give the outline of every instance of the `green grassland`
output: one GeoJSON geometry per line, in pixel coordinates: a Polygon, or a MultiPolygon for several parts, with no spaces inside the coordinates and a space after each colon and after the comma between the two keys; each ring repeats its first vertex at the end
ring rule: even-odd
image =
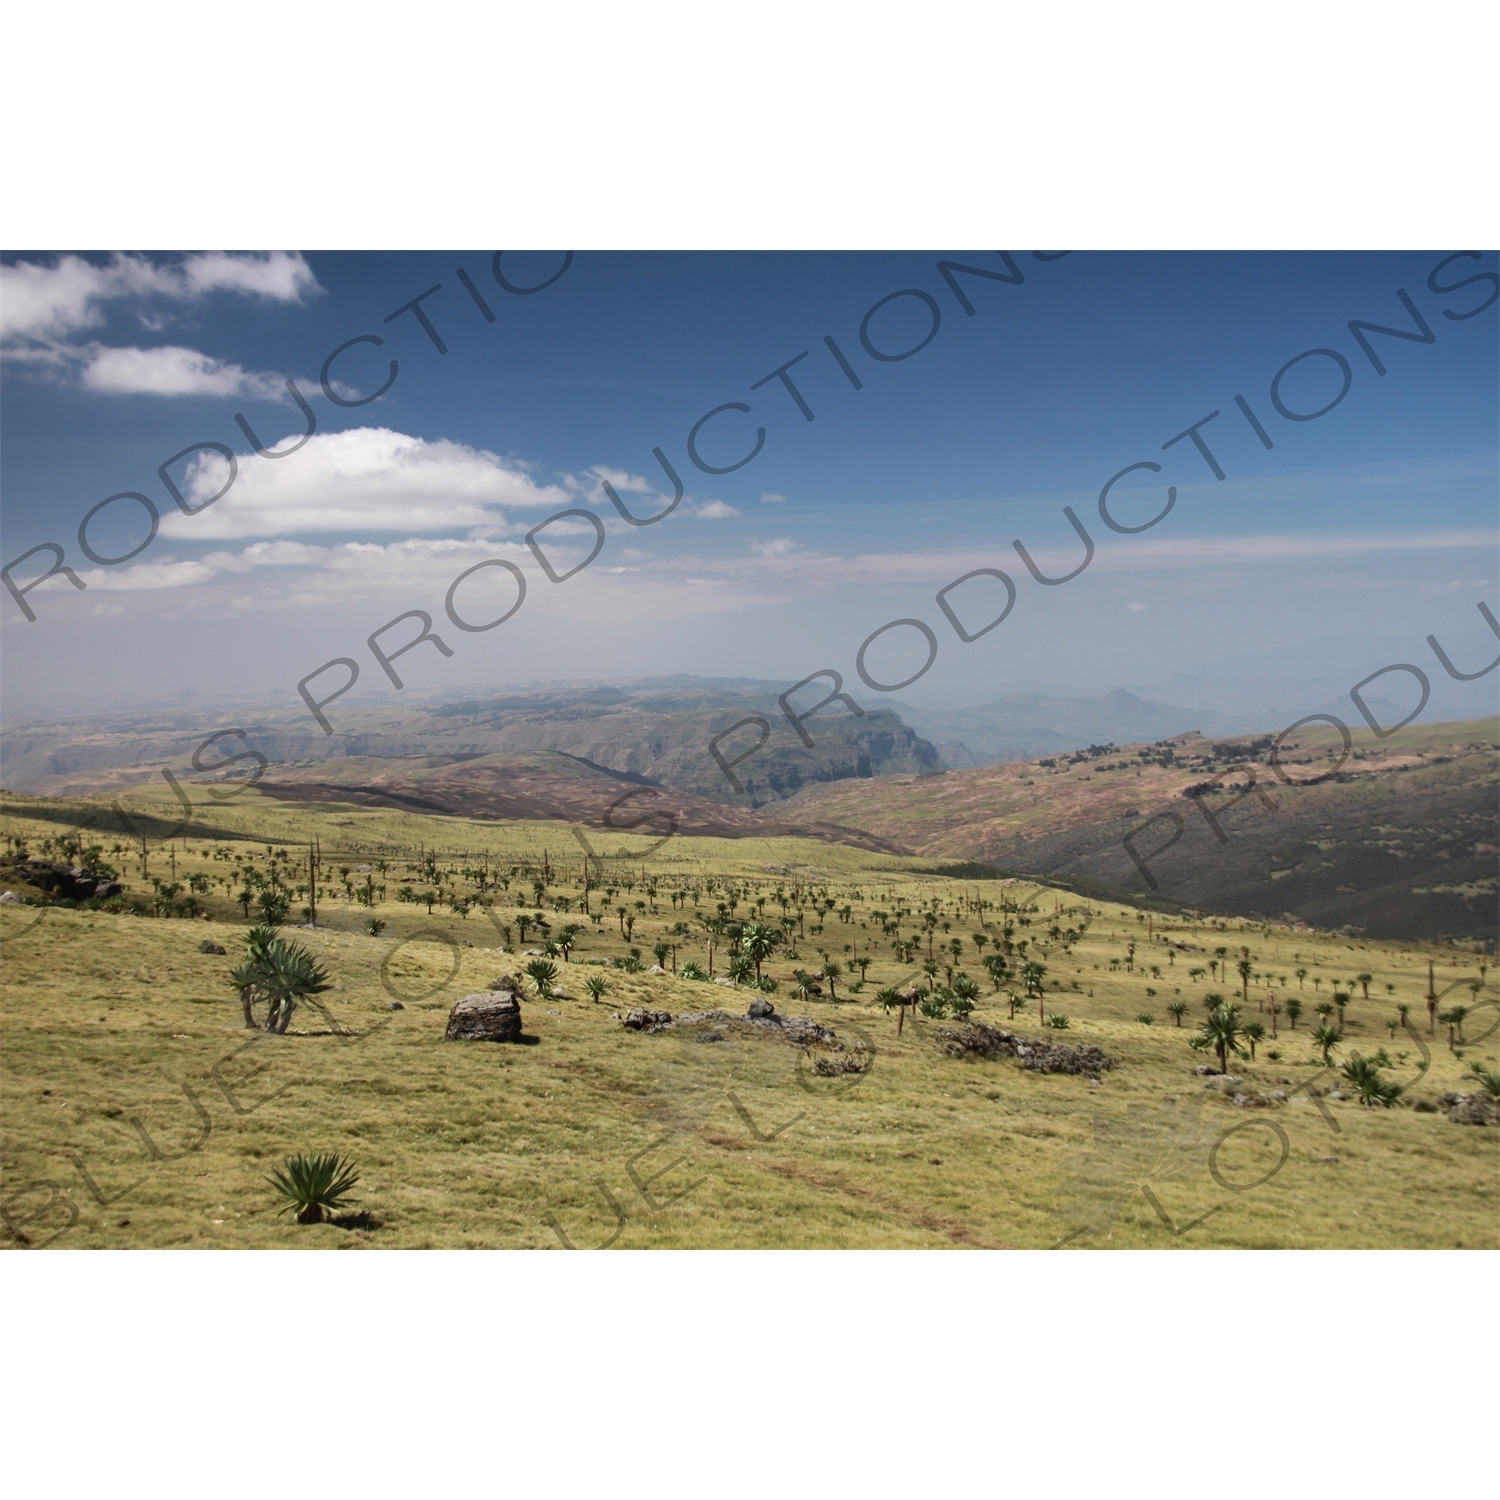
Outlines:
{"type": "MultiPolygon", "coordinates": [[[[1286,926],[1165,916],[1024,881],[962,881],[922,873],[918,863],[803,839],[695,839],[581,829],[597,856],[591,920],[581,916],[583,847],[564,825],[490,822],[242,796],[218,806],[197,789],[190,831],[163,847],[148,834],[147,870],[108,802],[7,800],[5,832],[32,852],[85,818],[134,899],[146,905],[153,881],[209,880],[197,919],[25,905],[1,906],[0,1244],[62,1247],[872,1247],[1493,1247],[1498,1242],[1496,1132],[1405,1107],[1375,1110],[1297,1093],[1322,1075],[1309,1040],[1313,1004],[1361,973],[1334,1062],[1385,1045],[1409,1100],[1460,1088],[1469,1061],[1497,1067],[1495,982],[1472,947],[1358,940],[1286,926]],[[702,922],[733,891],[741,917],[761,898],[767,919],[802,915],[795,953],[768,960],[779,1014],[811,1016],[871,1060],[866,1073],[823,1077],[810,1056],[771,1034],[700,1046],[688,1034],[628,1032],[617,1018],[631,1007],[743,1012],[750,991],[611,966],[687,924],[675,960],[709,965],[702,922]],[[1097,1081],[944,1053],[937,1030],[954,1023],[895,1017],[870,1003],[879,987],[911,980],[927,946],[900,963],[876,915],[937,901],[936,951],[956,937],[983,995],[974,1017],[1037,1038],[1102,1047],[1117,1063],[1097,1081]],[[247,920],[234,899],[235,868],[305,870],[305,844],[318,838],[324,859],[318,930],[286,928],[327,966],[333,987],[280,1037],[245,1030],[228,973],[242,952],[247,920]],[[526,961],[494,950],[522,910],[560,924],[559,901],[586,927],[560,977],[570,997],[524,1003],[526,1046],[444,1041],[451,1003],[526,961]],[[1266,1109],[1237,1108],[1190,1070],[1206,1059],[1187,1045],[1205,990],[1235,991],[1240,980],[1187,974],[1244,945],[1253,957],[1248,1017],[1268,984],[1307,1006],[1299,1025],[1230,1067],[1244,1089],[1293,1095],[1266,1109]],[[345,1151],[361,1168],[357,1217],[306,1227],[279,1213],[266,1173],[296,1151],[345,1151]],[[1015,1016],[979,965],[972,934],[998,938],[1007,919],[1047,966],[1045,994],[1015,1016]],[[862,988],[800,1002],[788,994],[793,967],[818,968],[824,957],[871,960],[862,988]],[[1456,1051],[1425,1026],[1428,962],[1448,1005],[1484,997],[1456,1051]],[[406,883],[445,891],[432,909],[394,899],[406,883]],[[385,930],[372,937],[357,898],[368,879],[385,930]],[[1405,1002],[1420,1038],[1386,1029],[1405,1002]],[[606,975],[605,1003],[590,1004],[581,980],[606,975]],[[420,856],[436,850],[440,882],[418,879],[420,856]],[[1070,1018],[1066,1031],[1041,1030],[1038,1008],[1070,1018]],[[1053,923],[1087,929],[1071,946],[1049,935],[1053,923]],[[531,885],[545,853],[549,870],[540,906],[531,885]],[[1191,1005],[1180,1029],[1164,1009],[1175,998],[1191,1005]],[[495,901],[457,913],[454,896],[495,901]]],[[[169,829],[177,814],[171,796],[143,789],[121,802],[137,829],[169,829]]]]}

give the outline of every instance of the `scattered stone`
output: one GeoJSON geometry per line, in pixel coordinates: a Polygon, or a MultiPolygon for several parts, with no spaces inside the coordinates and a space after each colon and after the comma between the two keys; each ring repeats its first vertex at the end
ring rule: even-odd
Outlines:
{"type": "Polygon", "coordinates": [[[1215,1074],[1204,1085],[1205,1089],[1227,1092],[1231,1092],[1237,1090],[1241,1082],[1239,1078],[1225,1074],[1221,1075],[1215,1074]]]}
{"type": "Polygon", "coordinates": [[[1338,1164],[1339,1160],[1338,1156],[1328,1156],[1319,1159],[1321,1163],[1332,1164],[1338,1164]]]}
{"type": "MultiPolygon", "coordinates": [[[[1453,1095],[1454,1102],[1448,1113],[1448,1119],[1454,1123],[1482,1126],[1500,1123],[1500,1113],[1486,1095],[1479,1093],[1453,1095]]],[[[1451,1096],[1445,1095],[1445,1100],[1451,1096]]]]}
{"type": "Polygon", "coordinates": [[[820,1076],[831,1077],[849,1074],[861,1074],[867,1072],[870,1066],[870,1060],[847,1055],[841,1055],[836,1057],[820,1056],[814,1061],[813,1072],[820,1076]]]}
{"type": "Polygon", "coordinates": [[[631,1009],[622,1022],[626,1028],[650,1034],[673,1026],[673,1017],[668,1011],[643,1008],[631,1009]]]}
{"type": "Polygon", "coordinates": [[[767,999],[763,997],[755,998],[750,1004],[746,1014],[747,1019],[756,1020],[768,1018],[774,1015],[774,1005],[767,999]]]}
{"type": "Polygon", "coordinates": [[[198,952],[206,954],[226,955],[226,949],[221,945],[211,940],[203,940],[198,946],[198,952]]]}
{"type": "Polygon", "coordinates": [[[734,981],[724,976],[714,976],[712,982],[718,985],[734,987],[734,981]]]}
{"type": "Polygon", "coordinates": [[[1272,1090],[1271,1098],[1281,1102],[1285,1102],[1288,1096],[1283,1089],[1272,1090]]]}
{"type": "Polygon", "coordinates": [[[1245,1108],[1265,1108],[1271,1106],[1271,1098],[1263,1093],[1248,1094],[1236,1093],[1231,1100],[1233,1106],[1245,1108]]]}
{"type": "Polygon", "coordinates": [[[453,1006],[447,1025],[446,1040],[474,1040],[517,1043],[521,1037],[521,1011],[519,1002],[514,993],[489,991],[463,997],[453,1006]]]}
{"type": "Polygon", "coordinates": [[[11,891],[7,890],[0,893],[0,904],[21,904],[20,899],[11,891]]]}
{"type": "MultiPolygon", "coordinates": [[[[820,1044],[841,1052],[847,1048],[833,1030],[805,1017],[784,1018],[774,1014],[774,1008],[760,997],[751,1003],[751,1013],[741,1016],[719,1009],[703,1012],[681,1014],[674,1019],[669,1012],[642,1008],[630,1011],[623,1021],[626,1028],[647,1033],[678,1028],[703,1028],[700,1040],[723,1039],[736,1027],[750,1027],[779,1036],[784,1040],[805,1048],[820,1044]],[[773,1013],[757,1014],[756,1005],[766,1005],[773,1013]]],[[[856,1042],[852,1047],[861,1050],[856,1042]]]]}
{"type": "Polygon", "coordinates": [[[1423,1098],[1413,1099],[1412,1106],[1415,1112],[1428,1113],[1439,1113],[1439,1106],[1430,1100],[1423,1098]]]}
{"type": "Polygon", "coordinates": [[[393,1001],[386,1007],[390,1011],[400,1011],[404,1010],[404,1004],[399,1001],[393,1001]]]}
{"type": "Polygon", "coordinates": [[[653,964],[650,968],[645,971],[649,974],[663,974],[667,972],[660,964],[653,964]]]}
{"type": "Polygon", "coordinates": [[[1334,1089],[1328,1093],[1327,1097],[1333,1100],[1342,1101],[1349,1097],[1340,1089],[1334,1089]]]}
{"type": "Polygon", "coordinates": [[[1032,1041],[980,1022],[972,1022],[959,1029],[938,1029],[934,1035],[942,1042],[944,1053],[957,1057],[973,1054],[989,1057],[1016,1056],[1029,1070],[1045,1073],[1061,1073],[1096,1077],[1099,1073],[1112,1067],[1114,1060],[1097,1047],[1090,1045],[1072,1047],[1032,1041]]]}

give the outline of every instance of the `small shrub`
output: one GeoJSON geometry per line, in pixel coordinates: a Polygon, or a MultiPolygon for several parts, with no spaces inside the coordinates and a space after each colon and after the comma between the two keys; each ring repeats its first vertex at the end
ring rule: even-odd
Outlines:
{"type": "Polygon", "coordinates": [[[1154,1018],[1150,1013],[1140,1013],[1135,1019],[1140,1023],[1148,1026],[1153,1024],[1154,1018]]]}
{"type": "Polygon", "coordinates": [[[285,1159],[284,1168],[275,1169],[268,1179],[285,1202],[280,1212],[295,1212],[298,1224],[314,1224],[322,1222],[327,1215],[341,1207],[360,1176],[353,1163],[336,1153],[303,1154],[285,1159]]]}
{"type": "Polygon", "coordinates": [[[1053,1012],[1047,1016],[1046,1025],[1054,1029],[1068,1029],[1070,1025],[1069,1016],[1060,1012],[1053,1012]]]}

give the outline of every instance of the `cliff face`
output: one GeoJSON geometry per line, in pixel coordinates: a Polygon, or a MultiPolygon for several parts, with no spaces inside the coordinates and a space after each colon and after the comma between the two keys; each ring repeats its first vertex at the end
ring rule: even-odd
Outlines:
{"type": "Polygon", "coordinates": [[[809,785],[902,772],[915,775],[934,774],[944,769],[936,750],[890,711],[872,709],[857,717],[840,706],[804,722],[813,747],[804,746],[773,694],[692,691],[641,696],[622,703],[531,706],[510,700],[503,706],[466,705],[440,711],[445,718],[465,720],[469,739],[482,739],[494,754],[552,750],[619,772],[630,773],[729,805],[756,807],[793,795],[809,785]],[[735,765],[736,757],[754,747],[762,731],[752,721],[718,743],[719,751],[744,789],[738,792],[709,750],[710,741],[732,726],[759,717],[769,729],[760,748],[735,765]]]}

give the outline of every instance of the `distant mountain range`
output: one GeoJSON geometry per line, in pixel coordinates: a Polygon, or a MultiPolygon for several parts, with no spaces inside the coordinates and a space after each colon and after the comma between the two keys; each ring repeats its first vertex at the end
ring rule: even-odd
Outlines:
{"type": "MultiPolygon", "coordinates": [[[[202,779],[188,767],[194,753],[214,731],[243,730],[243,735],[221,740],[201,757],[211,765],[248,749],[266,757],[274,772],[304,770],[355,757],[397,770],[401,762],[446,762],[551,752],[642,785],[681,789],[718,803],[751,809],[789,797],[810,785],[903,772],[929,776],[945,769],[934,747],[883,705],[855,714],[838,701],[804,723],[805,742],[777,699],[793,683],[721,683],[677,678],[671,682],[551,685],[455,701],[448,698],[384,704],[341,703],[333,736],[323,735],[301,704],[249,705],[231,711],[182,702],[144,712],[102,712],[84,719],[9,723],[0,739],[4,786],[11,791],[69,796],[120,789],[155,777],[165,764],[182,780],[202,779]]],[[[798,694],[796,705],[815,705],[828,689],[815,683],[798,694]]]]}
{"type": "Polygon", "coordinates": [[[268,759],[257,793],[273,802],[377,806],[471,817],[569,822],[607,832],[637,826],[717,837],[804,836],[879,852],[1052,877],[1158,904],[1256,916],[1294,914],[1319,925],[1379,936],[1493,938],[1496,891],[1496,779],[1500,729],[1494,720],[1411,726],[1379,741],[1358,724],[1350,762],[1335,761],[1337,735],[1308,732],[1286,739],[1280,773],[1266,762],[1275,723],[1248,737],[1218,714],[1196,713],[1118,691],[1091,699],[1018,692],[981,707],[935,713],[885,701],[856,715],[840,704],[805,721],[806,746],[777,701],[791,683],[679,679],[612,683],[535,684],[476,697],[351,704],[335,719],[339,733],[325,737],[301,706],[245,704],[232,711],[194,701],[51,722],[7,723],[0,744],[7,790],[65,798],[137,788],[176,815],[161,769],[198,788],[224,778],[192,768],[195,750],[210,769],[248,750],[268,759]],[[1257,779],[1253,797],[1216,788],[1248,771],[1257,779]],[[710,741],[737,726],[719,745],[739,790],[709,752],[710,741]]]}
{"type": "MultiPolygon", "coordinates": [[[[777,700],[793,683],[675,675],[615,682],[532,683],[487,693],[446,693],[412,701],[342,700],[333,716],[338,733],[324,736],[299,701],[284,694],[238,704],[208,701],[190,690],[141,709],[104,708],[84,718],[10,721],[0,734],[0,785],[23,793],[73,795],[116,789],[155,777],[163,764],[184,780],[192,753],[215,729],[243,728],[243,743],[224,738],[205,760],[254,749],[276,766],[307,767],[350,756],[394,763],[415,758],[469,758],[554,752],[646,784],[682,789],[725,805],[754,809],[828,782],[977,768],[1098,746],[1148,743],[1191,732],[1221,738],[1258,727],[1213,711],[1177,707],[1118,690],[1092,698],[1017,691],[977,708],[931,709],[850,693],[866,712],[859,717],[837,702],[804,724],[811,745],[804,744],[777,700]],[[709,743],[736,724],[741,726],[716,744],[731,774],[713,758],[709,743]]],[[[828,690],[822,679],[800,692],[797,703],[813,704],[828,690]]]]}

